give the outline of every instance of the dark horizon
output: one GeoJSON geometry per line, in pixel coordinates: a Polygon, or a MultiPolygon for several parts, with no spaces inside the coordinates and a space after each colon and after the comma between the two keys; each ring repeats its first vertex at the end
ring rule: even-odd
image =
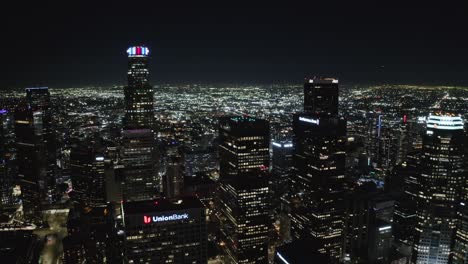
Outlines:
{"type": "Polygon", "coordinates": [[[96,84],[109,85],[115,83],[125,83],[126,50],[128,46],[144,44],[151,50],[151,83],[203,82],[210,83],[261,83],[288,82],[299,83],[306,77],[315,75],[334,76],[346,82],[361,83],[424,83],[446,85],[468,85],[468,52],[465,48],[468,44],[463,19],[467,13],[462,6],[418,4],[392,5],[332,3],[299,4],[295,5],[253,4],[246,6],[233,6],[184,4],[184,8],[171,4],[141,3],[141,9],[124,6],[112,6],[101,4],[67,6],[40,4],[11,8],[5,18],[8,48],[22,52],[5,52],[2,72],[6,73],[0,82],[0,90],[6,87],[53,86],[79,86],[96,84]]]}

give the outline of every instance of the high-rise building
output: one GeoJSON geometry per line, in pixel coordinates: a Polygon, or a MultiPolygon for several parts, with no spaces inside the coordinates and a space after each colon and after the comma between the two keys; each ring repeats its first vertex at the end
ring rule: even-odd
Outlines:
{"type": "Polygon", "coordinates": [[[458,222],[456,231],[455,235],[455,239],[452,252],[453,252],[452,261],[453,264],[468,264],[468,132],[467,127],[468,123],[465,122],[465,138],[464,147],[465,151],[464,156],[465,164],[464,166],[465,170],[462,179],[461,188],[462,186],[461,196],[458,207],[458,222]]]}
{"type": "Polygon", "coordinates": [[[416,232],[412,258],[412,263],[429,263],[439,264],[448,263],[457,220],[456,210],[458,206],[463,174],[464,134],[463,121],[461,117],[448,114],[430,114],[427,120],[427,128],[423,140],[422,156],[420,173],[418,174],[417,217],[416,232]]]}
{"type": "Polygon", "coordinates": [[[99,150],[94,142],[90,140],[85,140],[83,141],[79,141],[73,144],[70,153],[70,161],[71,177],[73,189],[73,193],[72,197],[75,196],[77,200],[87,205],[102,205],[106,203],[106,198],[104,156],[101,150],[99,150]]]}
{"type": "Polygon", "coordinates": [[[149,83],[149,48],[142,46],[136,46],[128,48],[127,52],[129,60],[127,77],[128,83],[124,90],[125,98],[125,111],[124,128],[127,129],[152,128],[154,121],[154,111],[153,107],[154,95],[153,87],[149,83]]]}
{"type": "Polygon", "coordinates": [[[55,187],[55,139],[52,127],[52,116],[50,108],[50,95],[47,87],[43,87],[26,89],[26,100],[22,102],[16,107],[14,115],[15,123],[15,130],[17,153],[18,174],[20,181],[23,210],[26,217],[38,218],[39,214],[37,214],[41,204],[52,201],[55,187]]]}
{"type": "Polygon", "coordinates": [[[267,121],[246,116],[230,116],[220,118],[219,129],[220,181],[220,188],[218,206],[221,213],[220,221],[221,231],[221,243],[226,263],[268,263],[268,234],[272,224],[270,210],[270,202],[268,182],[269,158],[269,125],[267,121]]]}
{"type": "Polygon", "coordinates": [[[51,201],[55,190],[56,178],[56,144],[56,136],[53,128],[51,102],[49,89],[46,87],[38,87],[36,88],[26,88],[26,100],[33,113],[35,132],[41,139],[41,146],[45,162],[44,167],[46,175],[45,176],[45,184],[44,188],[47,194],[46,200],[51,201]]]}
{"type": "Polygon", "coordinates": [[[291,234],[295,239],[304,238],[312,239],[320,252],[328,254],[335,262],[339,259],[341,252],[341,245],[343,228],[345,177],[345,159],[346,121],[338,116],[338,80],[326,78],[315,78],[305,83],[305,107],[306,113],[296,114],[293,120],[294,142],[295,154],[293,160],[294,168],[291,186],[294,195],[300,202],[291,209],[291,234]]]}
{"type": "Polygon", "coordinates": [[[367,182],[356,188],[347,196],[346,203],[346,208],[344,240],[343,253],[349,263],[388,263],[393,238],[392,235],[392,228],[394,204],[393,199],[379,191],[373,182],[367,182]]]}
{"type": "Polygon", "coordinates": [[[315,113],[319,113],[322,115],[329,115],[334,116],[338,115],[338,103],[339,91],[338,87],[339,83],[337,79],[333,78],[326,78],[314,77],[314,78],[307,80],[304,85],[304,111],[311,114],[315,113]]]}
{"type": "Polygon", "coordinates": [[[272,150],[273,154],[272,159],[272,176],[270,182],[272,196],[272,207],[276,217],[275,221],[279,221],[279,232],[281,241],[286,241],[290,240],[290,219],[288,214],[290,210],[288,193],[291,174],[292,162],[294,151],[292,140],[285,139],[281,140],[278,139],[272,142],[272,150]]]}
{"type": "Polygon", "coordinates": [[[174,200],[162,199],[122,203],[123,226],[125,234],[125,263],[207,263],[207,237],[205,209],[200,200],[196,198],[189,197],[174,200]]]}
{"type": "Polygon", "coordinates": [[[8,111],[0,108],[0,211],[5,205],[9,205],[11,201],[12,187],[12,183],[13,183],[10,179],[7,166],[6,147],[6,140],[4,128],[4,121],[7,117],[8,111]]]}
{"type": "Polygon", "coordinates": [[[165,174],[163,177],[163,193],[166,198],[174,198],[178,197],[183,194],[184,180],[184,158],[178,147],[174,147],[169,149],[166,154],[167,155],[166,162],[166,169],[165,174]]]}
{"type": "Polygon", "coordinates": [[[79,205],[69,211],[67,224],[68,236],[64,238],[63,242],[64,254],[64,263],[122,263],[123,257],[122,253],[123,237],[122,233],[117,231],[115,221],[113,206],[109,204],[110,205],[90,206],[82,207],[79,205]]]}
{"type": "Polygon", "coordinates": [[[41,209],[41,201],[43,201],[45,196],[44,190],[45,182],[44,157],[41,145],[41,141],[35,132],[35,127],[33,113],[26,102],[17,106],[14,113],[15,125],[15,130],[17,154],[18,173],[19,183],[21,187],[21,200],[24,214],[26,218],[34,218],[39,221],[38,217],[41,209]]]}
{"type": "Polygon", "coordinates": [[[153,101],[154,93],[153,89],[148,80],[149,72],[148,66],[149,60],[149,49],[142,46],[137,46],[128,48],[127,52],[129,60],[128,73],[128,85],[124,88],[125,98],[125,115],[123,125],[124,129],[122,134],[123,138],[123,144],[122,157],[125,168],[123,172],[123,197],[126,201],[151,199],[157,196],[158,192],[158,186],[157,177],[155,169],[156,165],[153,128],[154,124],[153,101]]]}

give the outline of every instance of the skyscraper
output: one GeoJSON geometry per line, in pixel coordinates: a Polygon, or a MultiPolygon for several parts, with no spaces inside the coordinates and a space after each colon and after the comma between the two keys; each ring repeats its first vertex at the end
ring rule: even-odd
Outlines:
{"type": "Polygon", "coordinates": [[[86,205],[102,205],[106,203],[106,194],[104,169],[104,158],[103,154],[96,145],[96,142],[89,140],[85,140],[83,141],[79,141],[73,144],[70,153],[70,160],[71,176],[73,188],[73,193],[77,200],[86,205]]]}
{"type": "Polygon", "coordinates": [[[36,134],[33,112],[27,103],[21,103],[15,110],[14,116],[15,122],[15,132],[16,142],[19,183],[21,187],[21,197],[23,210],[25,218],[29,220],[40,221],[39,213],[41,204],[45,197],[45,193],[44,189],[46,176],[44,168],[45,162],[40,136],[36,134]]]}
{"type": "Polygon", "coordinates": [[[427,120],[427,128],[423,140],[421,167],[418,177],[419,190],[417,198],[417,220],[415,241],[413,247],[412,262],[438,264],[448,263],[456,225],[456,215],[461,187],[463,172],[464,136],[463,121],[461,117],[448,114],[430,114],[427,120]]]}
{"type": "Polygon", "coordinates": [[[183,192],[184,182],[184,158],[179,148],[175,147],[168,149],[167,153],[166,164],[166,169],[165,174],[163,177],[163,190],[165,198],[175,198],[181,196],[183,192]]]}
{"type": "Polygon", "coordinates": [[[345,179],[345,154],[344,147],[346,140],[346,121],[338,116],[338,80],[329,78],[315,78],[308,81],[304,86],[305,94],[305,113],[295,114],[293,121],[295,155],[293,159],[294,168],[291,187],[295,197],[301,201],[291,209],[291,234],[295,239],[308,238],[312,240],[319,251],[330,255],[334,262],[340,257],[343,226],[345,179]]]}
{"type": "Polygon", "coordinates": [[[45,177],[44,188],[47,196],[46,199],[50,202],[55,191],[56,171],[56,152],[57,146],[55,133],[53,127],[52,113],[50,95],[49,89],[46,87],[37,87],[35,88],[26,88],[26,100],[33,113],[35,132],[40,138],[40,140],[44,162],[45,177]]]}
{"type": "Polygon", "coordinates": [[[154,120],[154,109],[153,111],[154,92],[152,87],[149,83],[148,76],[149,78],[149,48],[142,46],[136,46],[128,48],[127,52],[129,60],[127,77],[128,83],[124,90],[125,98],[125,112],[124,129],[151,128],[154,120]]]}
{"type": "Polygon", "coordinates": [[[314,114],[315,113],[323,115],[338,116],[338,111],[339,83],[337,79],[332,78],[328,78],[314,77],[314,78],[307,80],[304,85],[304,110],[305,112],[314,114]]]}
{"type": "Polygon", "coordinates": [[[128,85],[124,88],[125,98],[125,115],[124,120],[122,160],[125,166],[124,175],[123,198],[126,200],[140,200],[151,199],[157,196],[158,186],[155,169],[156,165],[155,155],[153,126],[154,124],[153,101],[154,92],[152,87],[148,81],[149,72],[148,67],[149,55],[149,49],[142,46],[137,46],[128,48],[127,52],[129,60],[128,75],[128,85]]]}
{"type": "Polygon", "coordinates": [[[268,233],[270,229],[271,222],[268,181],[269,153],[269,125],[267,121],[246,116],[233,116],[220,118],[219,128],[220,180],[220,189],[218,205],[221,212],[220,223],[222,235],[221,242],[225,257],[225,263],[268,263],[268,233]]]}
{"type": "Polygon", "coordinates": [[[468,131],[465,131],[465,146],[464,144],[465,152],[465,168],[464,175],[462,179],[462,187],[461,196],[458,209],[458,221],[453,248],[453,255],[452,264],[468,264],[468,131]]]}
{"type": "Polygon", "coordinates": [[[10,203],[12,190],[12,182],[8,174],[7,162],[6,153],[6,141],[4,127],[4,120],[6,119],[8,111],[0,108],[0,210],[4,206],[10,203]]]}

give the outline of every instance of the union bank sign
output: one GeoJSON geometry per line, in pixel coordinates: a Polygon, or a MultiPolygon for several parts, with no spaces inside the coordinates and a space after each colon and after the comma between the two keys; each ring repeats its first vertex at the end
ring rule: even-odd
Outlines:
{"type": "Polygon", "coordinates": [[[186,213],[182,214],[177,214],[156,216],[143,216],[143,220],[145,224],[148,224],[160,222],[164,222],[180,220],[188,219],[189,217],[190,216],[186,213]]]}

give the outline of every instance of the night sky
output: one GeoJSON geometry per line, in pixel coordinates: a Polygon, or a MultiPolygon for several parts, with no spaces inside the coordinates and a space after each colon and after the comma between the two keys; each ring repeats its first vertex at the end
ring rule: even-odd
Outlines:
{"type": "Polygon", "coordinates": [[[20,4],[4,10],[2,18],[3,38],[2,42],[3,58],[0,88],[40,86],[59,87],[71,87],[79,85],[101,85],[122,84],[126,82],[126,50],[129,45],[144,44],[150,48],[152,57],[151,72],[152,83],[262,83],[285,82],[301,83],[304,77],[315,75],[337,76],[346,83],[468,84],[468,8],[464,5],[449,5],[447,1],[432,5],[400,4],[386,5],[378,0],[366,5],[353,3],[303,4],[282,1],[282,5],[270,3],[227,5],[222,2],[242,3],[235,1],[219,1],[214,4],[188,4],[178,0],[176,4],[165,4],[161,1],[130,1],[126,3],[112,2],[106,4],[68,4],[82,1],[64,1],[59,5],[37,1],[34,5],[20,4]]]}

